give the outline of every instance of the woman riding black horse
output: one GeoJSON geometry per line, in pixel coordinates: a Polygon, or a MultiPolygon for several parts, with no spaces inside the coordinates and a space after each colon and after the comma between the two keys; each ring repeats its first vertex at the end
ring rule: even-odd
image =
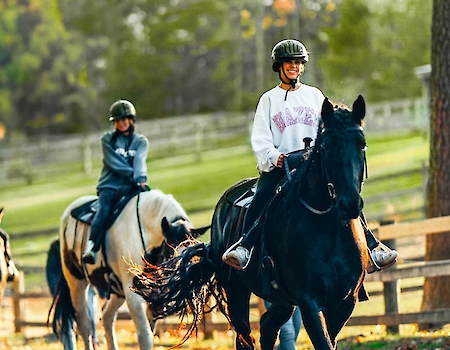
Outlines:
{"type": "Polygon", "coordinates": [[[252,292],[272,304],[260,321],[260,342],[262,350],[273,350],[280,327],[289,319],[296,305],[300,308],[305,328],[315,349],[336,349],[336,337],[351,315],[358,300],[368,300],[363,284],[370,258],[362,222],[359,217],[362,211],[363,203],[360,193],[366,162],[365,154],[366,144],[362,126],[365,113],[365,101],[360,95],[354,102],[352,110],[339,106],[334,106],[325,98],[321,112],[321,119],[314,146],[309,152],[309,157],[293,169],[285,168],[285,175],[260,219],[260,231],[251,260],[245,270],[234,269],[223,263],[222,256],[232,242],[238,240],[241,231],[237,229],[242,210],[234,200],[251,187],[255,180],[245,180],[226,191],[217,204],[213,215],[210,243],[193,242],[183,250],[180,255],[157,267],[148,265],[134,271],[135,277],[132,290],[151,303],[155,317],[164,317],[175,314],[186,315],[189,311],[194,317],[184,340],[195,330],[203,314],[210,311],[209,300],[213,296],[219,309],[225,314],[236,333],[236,350],[254,350],[254,339],[251,334],[249,315],[250,296],[252,292]]]}
{"type": "MultiPolygon", "coordinates": [[[[260,174],[255,195],[251,203],[246,216],[244,226],[244,233],[241,239],[224,253],[222,261],[239,270],[245,269],[250,259],[252,251],[260,230],[257,226],[264,207],[273,195],[275,190],[285,173],[283,166],[284,162],[288,161],[290,167],[294,166],[303,155],[305,149],[304,140],[313,140],[317,132],[319,118],[324,96],[320,90],[300,82],[300,78],[309,59],[309,55],[304,45],[296,40],[283,40],[275,45],[272,51],[272,69],[279,74],[280,84],[262,95],[257,106],[252,132],[251,141],[260,174]]],[[[370,272],[388,267],[395,263],[398,254],[379,242],[368,228],[363,215],[361,215],[365,229],[368,244],[374,264],[369,267],[370,272]]]]}

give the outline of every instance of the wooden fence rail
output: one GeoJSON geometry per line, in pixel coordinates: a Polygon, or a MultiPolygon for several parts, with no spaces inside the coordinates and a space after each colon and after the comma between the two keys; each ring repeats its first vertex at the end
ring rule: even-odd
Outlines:
{"type": "MultiPolygon", "coordinates": [[[[402,279],[422,277],[450,276],[450,260],[440,260],[438,261],[427,261],[400,263],[380,273],[371,274],[366,277],[366,282],[383,282],[385,309],[385,314],[374,316],[366,316],[352,317],[348,324],[349,326],[383,324],[387,326],[393,326],[389,330],[398,330],[399,324],[444,324],[450,322],[450,309],[440,309],[407,313],[399,313],[398,308],[400,295],[398,285],[398,281],[402,279]]],[[[387,241],[392,242],[400,238],[419,236],[442,233],[450,231],[450,216],[437,217],[409,223],[396,223],[389,225],[380,226],[375,229],[378,237],[381,241],[387,241]]]]}
{"type": "MultiPolygon", "coordinates": [[[[352,317],[349,321],[348,326],[372,325],[382,324],[388,326],[393,326],[396,330],[400,324],[420,323],[424,324],[428,323],[443,324],[450,322],[450,309],[440,309],[407,313],[398,313],[398,301],[401,295],[400,288],[396,287],[399,280],[409,278],[423,277],[450,276],[450,260],[429,261],[419,261],[400,263],[379,273],[370,274],[366,278],[366,282],[382,282],[384,287],[384,295],[386,308],[384,314],[352,317]]],[[[450,231],[450,216],[446,216],[407,223],[397,223],[375,227],[374,230],[380,240],[391,242],[396,239],[440,233],[450,231]]],[[[13,285],[14,323],[16,332],[20,332],[23,327],[47,327],[46,322],[27,322],[22,305],[25,299],[50,297],[48,293],[24,293],[24,287],[23,276],[13,285]]],[[[227,330],[228,326],[224,319],[213,320],[212,316],[208,316],[205,321],[205,334],[211,334],[213,330],[227,330]]],[[[252,303],[252,313],[254,317],[252,328],[258,328],[259,315],[265,310],[261,300],[257,298],[252,303]]],[[[159,322],[157,331],[161,333],[167,330],[178,328],[178,323],[172,319],[159,322]]],[[[127,314],[121,313],[118,319],[130,319],[127,314]]]]}

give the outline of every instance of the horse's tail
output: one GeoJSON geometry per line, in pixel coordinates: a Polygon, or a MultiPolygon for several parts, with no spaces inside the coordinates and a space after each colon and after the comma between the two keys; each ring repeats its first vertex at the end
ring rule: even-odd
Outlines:
{"type": "Polygon", "coordinates": [[[54,333],[62,342],[70,338],[70,334],[74,331],[74,327],[76,320],[76,313],[71,300],[69,287],[61,269],[60,277],[53,296],[53,300],[48,313],[47,324],[49,326],[52,313],[53,313],[53,317],[51,324],[54,333]]]}
{"type": "MultiPolygon", "coordinates": [[[[225,309],[226,301],[222,289],[218,286],[215,276],[215,265],[209,258],[210,245],[196,241],[190,241],[187,247],[180,254],[158,266],[147,264],[143,267],[135,266],[129,270],[135,275],[132,291],[142,296],[152,307],[153,316],[157,319],[177,314],[182,320],[189,312],[193,315],[193,320],[182,340],[181,344],[185,342],[193,332],[197,330],[202,315],[217,307],[226,315],[225,309]],[[206,304],[212,295],[216,300],[216,304],[212,307],[206,304]]],[[[181,244],[186,245],[186,241],[181,244]]]]}

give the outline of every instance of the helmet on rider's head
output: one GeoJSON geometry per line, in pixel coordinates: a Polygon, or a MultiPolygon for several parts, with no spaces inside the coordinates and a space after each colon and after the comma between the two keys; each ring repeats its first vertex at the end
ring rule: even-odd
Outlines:
{"type": "Polygon", "coordinates": [[[126,100],[123,99],[115,101],[111,106],[110,109],[110,114],[109,121],[114,121],[123,118],[127,117],[128,118],[134,120],[136,119],[136,110],[133,104],[126,100]]]}
{"type": "Polygon", "coordinates": [[[294,59],[298,59],[305,63],[309,60],[308,53],[304,45],[300,41],[291,39],[287,39],[279,42],[273,47],[271,55],[272,61],[272,70],[278,73],[282,62],[287,61],[294,59]]]}

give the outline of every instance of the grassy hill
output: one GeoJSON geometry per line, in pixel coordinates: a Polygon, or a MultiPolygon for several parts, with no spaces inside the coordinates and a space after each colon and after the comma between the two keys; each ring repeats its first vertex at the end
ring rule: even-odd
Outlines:
{"type": "MultiPolygon", "coordinates": [[[[94,166],[91,177],[78,170],[82,166],[71,164],[60,164],[53,169],[54,176],[39,177],[39,168],[33,170],[37,175],[33,184],[19,183],[6,187],[0,187],[0,205],[5,207],[6,211],[2,226],[12,236],[11,245],[14,259],[19,267],[26,267],[27,288],[46,288],[42,268],[45,264],[47,250],[53,238],[58,234],[56,229],[59,223],[59,217],[70,202],[83,195],[95,193],[95,188],[101,165],[100,159],[94,166]],[[71,175],[58,176],[58,167],[73,167],[71,175]],[[45,233],[36,237],[25,236],[20,233],[44,231],[45,233]]],[[[243,140],[242,145],[202,153],[201,155],[178,156],[162,159],[150,159],[148,164],[149,172],[149,185],[171,194],[182,204],[197,227],[209,224],[215,204],[226,189],[236,182],[244,178],[257,176],[254,158],[247,140],[243,140]]],[[[420,209],[423,205],[423,193],[411,190],[419,189],[423,181],[420,172],[406,172],[413,169],[420,169],[428,160],[429,141],[422,133],[406,133],[386,136],[367,136],[368,154],[369,177],[365,182],[362,193],[366,201],[365,213],[368,218],[393,217],[398,220],[407,220],[419,218],[423,213],[420,209]],[[391,198],[379,194],[402,190],[406,193],[410,190],[415,193],[391,198]],[[401,177],[393,176],[400,172],[405,172],[401,177]]]]}

